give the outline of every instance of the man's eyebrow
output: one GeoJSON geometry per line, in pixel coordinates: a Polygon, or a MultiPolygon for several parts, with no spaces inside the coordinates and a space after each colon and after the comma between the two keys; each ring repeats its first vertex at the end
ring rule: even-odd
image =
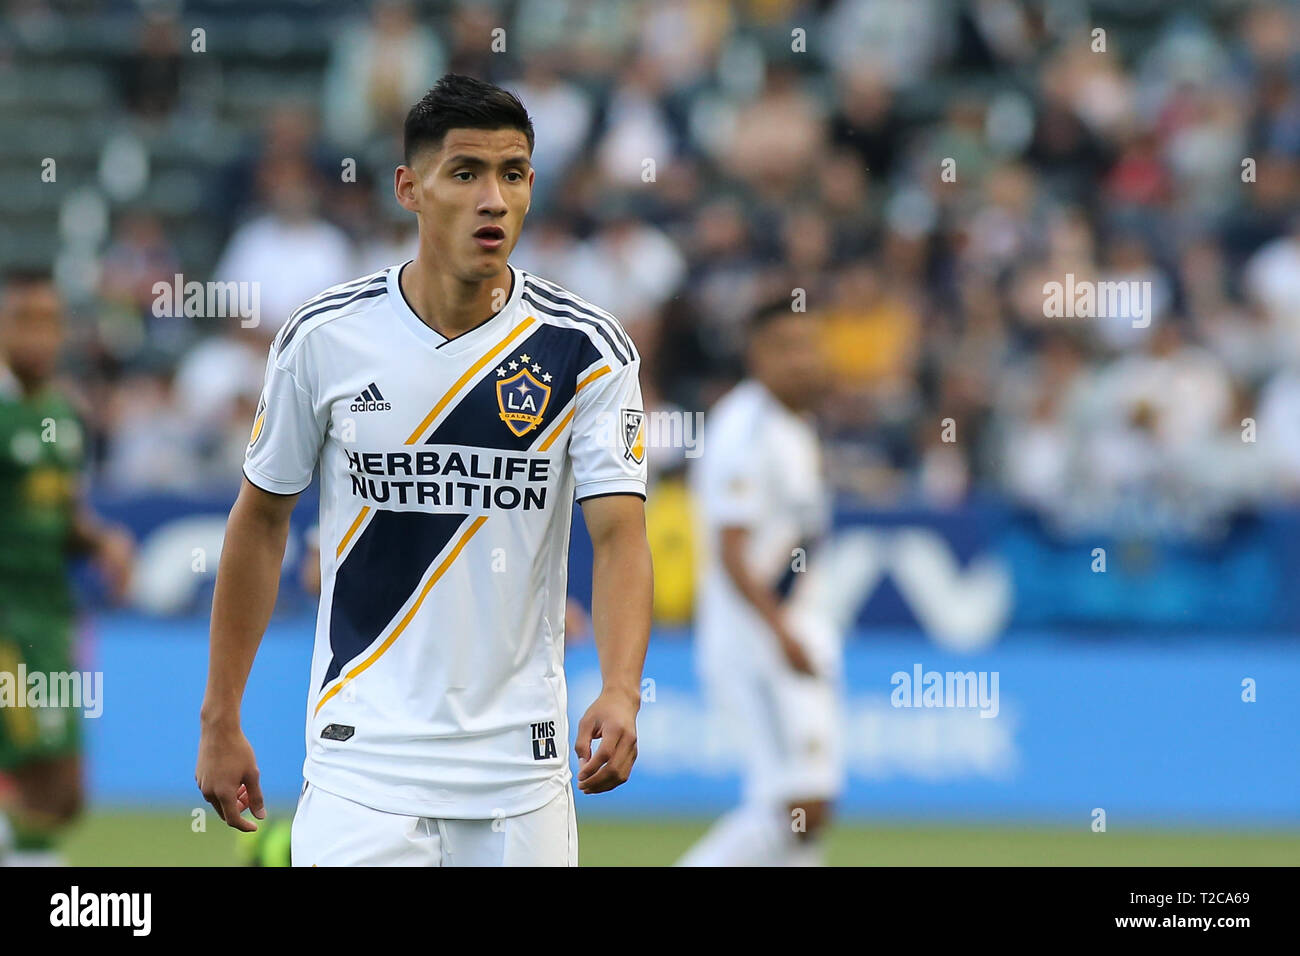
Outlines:
{"type": "MultiPolygon", "coordinates": [[[[450,167],[463,167],[468,166],[476,168],[482,168],[490,164],[481,157],[469,154],[458,154],[446,159],[446,165],[450,167]]],[[[502,159],[500,165],[526,168],[531,164],[527,154],[521,153],[502,159]]]]}

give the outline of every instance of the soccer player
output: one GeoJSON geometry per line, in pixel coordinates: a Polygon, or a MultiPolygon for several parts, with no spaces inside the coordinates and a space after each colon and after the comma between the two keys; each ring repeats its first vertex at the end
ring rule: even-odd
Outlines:
{"type": "Polygon", "coordinates": [[[825,533],[829,511],[820,444],[809,416],[825,379],[815,320],[782,302],[763,308],[752,318],[747,347],[748,377],[717,402],[706,421],[704,449],[692,476],[703,527],[696,637],[697,667],[707,694],[723,722],[744,745],[745,794],[742,806],[722,819],[680,862],[689,866],[818,865],[833,802],[842,787],[839,729],[840,644],[833,625],[813,593],[808,563],[816,561],[817,540],[825,533]]]}
{"type": "Polygon", "coordinates": [[[289,318],[272,344],[237,501],[230,515],[214,596],[209,674],[196,779],[229,826],[249,831],[265,813],[254,754],[239,725],[240,700],[257,647],[273,608],[291,508],[320,466],[321,596],[307,705],[305,778],[292,833],[293,865],[575,865],[576,829],[568,762],[563,620],[572,501],[580,500],[594,548],[593,625],[604,686],[576,727],[577,784],[586,794],[607,791],[627,781],[636,755],[636,718],[650,621],[652,572],[644,525],[645,445],[638,353],[615,318],[556,285],[508,264],[531,200],[533,125],[517,97],[484,81],[448,74],[410,111],[404,125],[404,160],[395,173],[396,200],[418,220],[417,258],[323,292],[289,318]]]}
{"type": "MultiPolygon", "coordinates": [[[[71,686],[58,676],[74,673],[74,608],[68,558],[82,554],[95,560],[114,599],[124,596],[129,585],[133,543],[126,531],[99,521],[83,503],[79,489],[83,458],[83,436],[76,412],[53,382],[63,338],[63,304],[51,278],[41,272],[8,275],[0,292],[0,675],[16,696],[35,686],[20,676],[44,675],[47,688],[71,686]]],[[[60,831],[78,816],[84,799],[80,750],[82,702],[49,699],[41,707],[0,693],[0,771],[12,780],[0,818],[0,833],[8,833],[8,848],[0,844],[0,859],[7,865],[54,865],[60,862],[56,847],[60,831]]]]}

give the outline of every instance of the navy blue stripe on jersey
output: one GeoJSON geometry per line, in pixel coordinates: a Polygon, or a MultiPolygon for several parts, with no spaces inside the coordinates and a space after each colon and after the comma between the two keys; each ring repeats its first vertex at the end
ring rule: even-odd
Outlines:
{"type": "Polygon", "coordinates": [[[326,300],[312,310],[302,314],[284,336],[278,351],[283,351],[306,322],[312,318],[326,312],[341,310],[354,302],[375,297],[386,293],[387,289],[386,279],[380,278],[356,291],[349,293],[340,293],[330,299],[344,297],[345,301],[328,304],[323,304],[326,300]]]}
{"type": "Polygon", "coordinates": [[[376,383],[371,383],[368,390],[373,394],[375,401],[385,401],[376,383]]]}
{"type": "Polygon", "coordinates": [[[545,304],[532,296],[526,289],[522,294],[521,298],[539,312],[545,315],[553,317],[581,323],[593,327],[605,340],[621,364],[626,364],[630,360],[621,350],[604,326],[593,319],[562,308],[558,306],[545,304]]]}
{"type": "Polygon", "coordinates": [[[334,300],[341,296],[345,296],[374,282],[375,276],[371,275],[347,282],[338,287],[334,287],[311,298],[295,309],[275,337],[275,344],[278,352],[281,343],[289,329],[293,327],[298,316],[321,302],[334,300]]]}
{"type": "Polygon", "coordinates": [[[331,610],[330,633],[331,656],[322,689],[341,674],[346,665],[359,657],[372,646],[415,592],[430,567],[468,517],[462,514],[440,514],[378,510],[354,543],[336,574],[331,610]]]}
{"type": "MultiPolygon", "coordinates": [[[[774,590],[778,598],[783,601],[789,598],[798,580],[798,572],[795,567],[795,562],[792,560],[774,585],[774,590]]],[[[807,567],[807,561],[813,551],[817,549],[817,542],[810,540],[803,540],[796,547],[802,549],[804,558],[803,567],[807,567]]]]}
{"type": "Polygon", "coordinates": [[[530,275],[529,279],[533,284],[533,289],[538,292],[550,292],[548,298],[568,306],[601,322],[610,329],[632,358],[638,357],[634,348],[625,331],[613,315],[578,297],[559,286],[538,276],[530,275]]]}
{"type": "Polygon", "coordinates": [[[359,397],[360,401],[370,402],[376,400],[371,393],[371,390],[368,388],[363,391],[359,397]]]}
{"type": "Polygon", "coordinates": [[[451,444],[520,451],[529,448],[537,439],[563,412],[575,394],[578,374],[602,359],[602,355],[585,333],[578,329],[540,323],[534,331],[499,357],[486,376],[476,383],[426,439],[426,444],[451,444]],[[520,357],[524,354],[541,369],[532,374],[545,386],[550,388],[541,424],[517,437],[502,418],[496,382],[511,378],[525,366],[520,357]],[[548,374],[552,377],[548,383],[543,376],[548,374]]]}

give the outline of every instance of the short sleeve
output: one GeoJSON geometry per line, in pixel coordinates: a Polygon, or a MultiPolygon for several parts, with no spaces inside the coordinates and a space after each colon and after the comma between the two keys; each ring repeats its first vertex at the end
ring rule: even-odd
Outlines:
{"type": "Polygon", "coordinates": [[[705,432],[707,451],[698,460],[695,490],[703,519],[711,528],[737,527],[752,528],[763,519],[763,496],[753,461],[754,449],[758,444],[749,433],[710,429],[706,421],[705,432]]]}
{"type": "MultiPolygon", "coordinates": [[[[311,393],[304,388],[292,366],[280,364],[273,344],[267,365],[264,385],[253,424],[243,470],[249,481],[263,490],[278,494],[297,494],[310,484],[324,439],[326,423],[325,416],[317,413],[311,393]]],[[[294,355],[300,361],[304,353],[300,348],[294,355]]]]}
{"type": "Polygon", "coordinates": [[[638,376],[640,361],[616,366],[612,362],[604,363],[584,373],[580,378],[575,399],[574,423],[569,450],[575,481],[575,497],[578,501],[600,495],[630,493],[645,498],[647,478],[646,461],[646,418],[638,376]]]}

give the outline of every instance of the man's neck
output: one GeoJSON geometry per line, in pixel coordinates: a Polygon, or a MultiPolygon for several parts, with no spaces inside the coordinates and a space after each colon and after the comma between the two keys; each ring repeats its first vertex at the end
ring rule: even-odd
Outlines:
{"type": "Polygon", "coordinates": [[[769,383],[755,376],[753,380],[759,384],[768,394],[772,400],[793,414],[801,415],[810,410],[806,404],[796,401],[792,396],[786,395],[769,383]]]}
{"type": "Polygon", "coordinates": [[[44,379],[32,380],[20,377],[0,365],[0,395],[10,394],[15,398],[25,401],[33,399],[47,389],[50,380],[44,379]]]}
{"type": "Polygon", "coordinates": [[[513,290],[513,276],[508,266],[495,276],[476,282],[466,282],[427,264],[418,257],[399,274],[399,285],[410,307],[423,322],[445,338],[452,339],[480,325],[502,309],[513,290]]]}

